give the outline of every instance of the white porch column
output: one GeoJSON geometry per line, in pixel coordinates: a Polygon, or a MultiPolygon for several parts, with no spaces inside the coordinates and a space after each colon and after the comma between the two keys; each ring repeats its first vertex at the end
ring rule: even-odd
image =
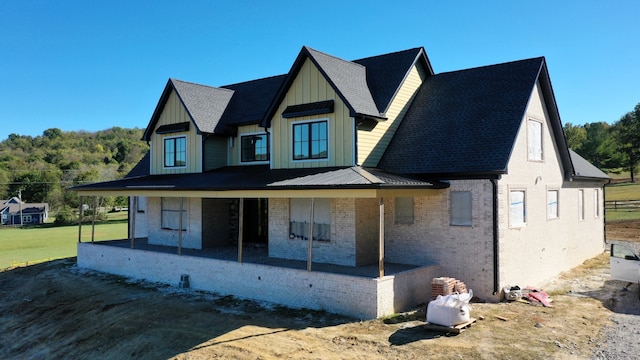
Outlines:
{"type": "Polygon", "coordinates": [[[135,248],[134,247],[135,237],[136,220],[136,216],[138,204],[138,196],[134,196],[133,198],[132,209],[129,209],[131,221],[130,227],[131,227],[130,235],[131,239],[131,249],[135,248]]]}
{"type": "Polygon", "coordinates": [[[92,244],[94,242],[95,234],[95,222],[96,214],[97,200],[97,196],[94,196],[93,199],[93,204],[92,221],[92,225],[91,240],[92,244]]]}
{"type": "Polygon", "coordinates": [[[384,252],[384,201],[381,196],[379,199],[379,276],[380,278],[384,277],[384,257],[385,259],[384,252]]]}
{"type": "Polygon", "coordinates": [[[244,198],[240,198],[239,200],[239,204],[238,211],[239,211],[238,218],[238,241],[237,239],[238,247],[238,262],[242,264],[243,258],[243,224],[244,202],[244,198]]]}
{"type": "Polygon", "coordinates": [[[313,256],[312,252],[313,240],[313,234],[314,212],[314,198],[310,198],[310,212],[309,219],[308,242],[308,250],[307,269],[309,272],[312,271],[312,260],[313,256]]]}
{"type": "Polygon", "coordinates": [[[83,209],[82,202],[82,198],[80,195],[79,200],[79,204],[80,202],[79,209],[79,219],[78,221],[79,225],[79,229],[78,242],[81,243],[82,229],[82,217],[83,209]]]}

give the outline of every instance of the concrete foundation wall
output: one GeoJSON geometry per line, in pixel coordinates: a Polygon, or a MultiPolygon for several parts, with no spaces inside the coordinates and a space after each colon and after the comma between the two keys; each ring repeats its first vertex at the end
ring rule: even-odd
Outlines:
{"type": "Polygon", "coordinates": [[[404,310],[429,300],[431,295],[430,280],[439,273],[438,266],[419,268],[379,279],[275,267],[271,266],[194,257],[107,246],[102,244],[80,243],[78,247],[78,267],[90,269],[132,278],[178,285],[182,274],[189,275],[190,286],[194,289],[215,292],[222,295],[232,295],[244,298],[268,301],[296,308],[307,308],[327,311],[363,319],[376,318],[404,310]]]}

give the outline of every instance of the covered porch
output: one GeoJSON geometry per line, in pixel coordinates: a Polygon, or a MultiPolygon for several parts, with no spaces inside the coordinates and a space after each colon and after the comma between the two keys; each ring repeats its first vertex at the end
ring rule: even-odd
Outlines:
{"type": "Polygon", "coordinates": [[[406,178],[358,167],[335,169],[307,169],[292,171],[269,171],[256,178],[247,176],[247,169],[225,170],[215,173],[143,177],[76,188],[81,196],[126,195],[132,197],[129,240],[97,243],[80,243],[78,247],[78,266],[130,277],[173,284],[177,284],[183,275],[189,275],[191,288],[279,303],[288,306],[320,309],[361,318],[374,318],[390,314],[427,301],[430,296],[430,279],[439,275],[439,266],[426,262],[411,265],[385,262],[385,228],[386,202],[398,197],[411,197],[437,194],[446,184],[406,178]],[[268,206],[268,236],[265,242],[247,243],[245,233],[252,233],[252,229],[243,227],[244,201],[266,198],[268,206]],[[238,230],[231,242],[225,244],[207,239],[210,235],[221,236],[222,222],[209,220],[218,217],[220,206],[233,199],[238,205],[238,230]],[[178,216],[172,230],[166,230],[161,224],[161,205],[166,198],[179,199],[175,204],[177,213],[189,212],[184,216],[178,216]],[[136,235],[137,197],[150,198],[145,224],[150,232],[136,235]],[[314,203],[324,202],[329,224],[318,224],[314,203]],[[162,234],[171,234],[169,241],[157,242],[162,234]],[[329,238],[316,236],[318,229],[330,234],[329,238]],[[296,199],[305,199],[306,210],[300,210],[303,204],[296,199]],[[292,228],[305,222],[304,229],[292,228]],[[190,246],[183,246],[185,235],[190,246]],[[183,227],[183,221],[190,221],[189,225],[183,227]],[[194,238],[201,244],[194,247],[194,238]],[[214,184],[205,188],[202,183],[214,184]]]}

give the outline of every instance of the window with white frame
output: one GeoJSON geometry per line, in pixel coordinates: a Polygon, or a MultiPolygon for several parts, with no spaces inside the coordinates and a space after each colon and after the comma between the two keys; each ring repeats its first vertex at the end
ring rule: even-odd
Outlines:
{"type": "Polygon", "coordinates": [[[600,216],[600,202],[599,189],[594,189],[594,214],[595,218],[599,218],[600,216]]]}
{"type": "Polygon", "coordinates": [[[450,225],[455,226],[472,226],[472,193],[469,191],[452,191],[450,194],[450,225]]]}
{"type": "Polygon", "coordinates": [[[579,220],[583,220],[585,219],[584,210],[584,190],[582,189],[580,189],[578,193],[578,212],[579,220]]]}
{"type": "Polygon", "coordinates": [[[395,197],[395,224],[414,224],[414,197],[395,197]]]}
{"type": "Polygon", "coordinates": [[[325,159],[328,158],[328,122],[325,120],[321,121],[295,123],[292,125],[293,141],[293,160],[325,159]]]}
{"type": "Polygon", "coordinates": [[[187,227],[188,213],[187,211],[189,203],[188,199],[180,198],[172,198],[163,197],[161,200],[161,225],[162,229],[175,230],[180,230],[180,214],[182,213],[182,230],[186,231],[187,227]],[[180,210],[182,207],[182,212],[180,210]]]}
{"type": "Polygon", "coordinates": [[[547,219],[557,219],[559,216],[558,200],[559,196],[559,191],[557,190],[548,190],[547,193],[547,219]]]}
{"type": "MultiPolygon", "coordinates": [[[[289,210],[290,227],[289,234],[290,239],[309,240],[309,231],[311,203],[311,199],[307,198],[291,198],[289,210]]],[[[313,214],[313,241],[331,241],[331,199],[318,198],[313,200],[314,209],[313,214]]]]}
{"type": "Polygon", "coordinates": [[[25,223],[31,223],[32,221],[32,216],[30,215],[23,215],[22,217],[22,221],[23,225],[25,223]]]}
{"type": "Polygon", "coordinates": [[[241,162],[269,161],[269,139],[268,134],[263,133],[261,134],[254,134],[241,136],[241,162]]]}
{"type": "Polygon", "coordinates": [[[542,123],[531,119],[529,119],[528,122],[528,160],[537,161],[543,161],[542,133],[542,123]]]}
{"type": "Polygon", "coordinates": [[[164,139],[164,167],[170,168],[173,167],[185,167],[186,165],[187,152],[186,147],[186,136],[181,136],[179,137],[168,137],[164,139]]]}
{"type": "Polygon", "coordinates": [[[509,208],[510,214],[510,219],[511,227],[524,227],[526,224],[526,208],[525,203],[526,199],[524,190],[511,190],[510,193],[510,199],[509,197],[510,204],[509,208]]]}

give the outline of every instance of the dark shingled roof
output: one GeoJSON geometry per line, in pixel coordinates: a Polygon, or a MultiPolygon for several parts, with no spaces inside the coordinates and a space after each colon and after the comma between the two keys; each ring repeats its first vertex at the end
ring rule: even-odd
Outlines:
{"type": "Polygon", "coordinates": [[[574,170],[574,178],[588,180],[588,179],[599,180],[604,180],[611,179],[609,176],[583,158],[572,150],[569,150],[574,170]]]}
{"type": "Polygon", "coordinates": [[[143,136],[143,140],[149,141],[153,131],[172,90],[174,90],[187,111],[193,120],[194,124],[200,133],[213,133],[230,101],[233,94],[232,90],[201,85],[182,81],[170,78],[148,125],[143,136]]]}
{"type": "Polygon", "coordinates": [[[312,189],[333,189],[404,188],[446,188],[448,184],[395,175],[376,169],[367,169],[359,167],[308,168],[292,169],[269,169],[269,165],[258,165],[256,166],[229,166],[202,173],[175,174],[161,175],[150,175],[138,177],[129,177],[119,180],[76,186],[73,190],[150,190],[205,190],[209,191],[242,190],[289,190],[312,189]]]}
{"type": "Polygon", "coordinates": [[[221,87],[235,91],[227,108],[222,117],[222,120],[216,129],[216,133],[222,133],[235,134],[235,127],[240,125],[253,124],[257,124],[262,121],[273,98],[285,79],[287,75],[281,75],[236,84],[228,85],[221,87]]]}
{"type": "Polygon", "coordinates": [[[380,168],[393,172],[407,174],[449,175],[454,174],[501,174],[507,172],[507,165],[531,94],[544,63],[544,58],[535,58],[526,60],[439,74],[427,78],[415,98],[379,164],[380,168]]]}
{"type": "Polygon", "coordinates": [[[129,172],[125,177],[126,178],[138,177],[150,175],[150,151],[148,151],[142,158],[129,172]]]}
{"type": "Polygon", "coordinates": [[[356,60],[352,61],[366,67],[366,71],[367,83],[375,102],[379,112],[385,114],[393,99],[415,62],[422,62],[429,76],[434,74],[423,47],[419,47],[397,52],[376,56],[356,60]]]}

